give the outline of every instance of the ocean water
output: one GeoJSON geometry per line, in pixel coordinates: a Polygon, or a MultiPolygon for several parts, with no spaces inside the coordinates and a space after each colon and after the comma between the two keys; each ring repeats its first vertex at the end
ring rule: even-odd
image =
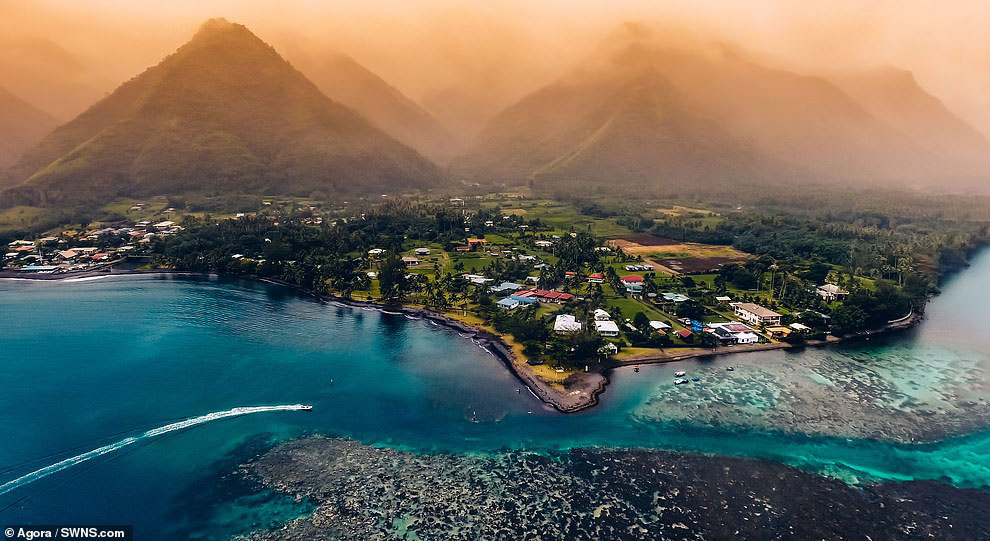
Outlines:
{"type": "Polygon", "coordinates": [[[347,437],[375,445],[422,452],[487,453],[508,448],[541,452],[580,447],[642,447],[770,459],[855,483],[933,478],[960,487],[988,489],[990,475],[990,335],[983,330],[990,315],[990,253],[977,256],[972,267],[948,280],[921,327],[895,336],[833,348],[744,354],[615,371],[598,408],[562,416],[539,402],[490,353],[453,331],[401,315],[316,302],[286,289],[253,282],[181,277],[122,276],[82,281],[42,282],[2,281],[0,289],[0,523],[100,522],[133,524],[141,538],[224,537],[278,524],[311,511],[309,504],[255,487],[237,474],[238,466],[281,441],[313,433],[347,437]],[[148,430],[237,407],[312,404],[314,411],[281,410],[212,417],[192,426],[142,438],[148,430]],[[684,370],[702,381],[674,387],[673,371],[684,370]],[[77,462],[69,460],[106,445],[113,450],[77,462]],[[68,459],[66,468],[49,468],[68,459]]]}

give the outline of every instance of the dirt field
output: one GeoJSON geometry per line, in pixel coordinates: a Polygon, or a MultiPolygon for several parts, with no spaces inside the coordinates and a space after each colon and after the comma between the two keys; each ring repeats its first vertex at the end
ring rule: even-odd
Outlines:
{"type": "Polygon", "coordinates": [[[742,262],[749,259],[751,255],[724,245],[710,245],[694,243],[685,243],[644,234],[639,235],[631,235],[611,240],[611,244],[622,249],[625,253],[642,257],[644,261],[655,266],[661,271],[676,275],[684,273],[704,272],[717,269],[721,266],[730,263],[742,262]]]}
{"type": "Polygon", "coordinates": [[[745,261],[745,259],[726,257],[691,257],[693,258],[675,259],[663,259],[659,260],[660,264],[666,267],[681,273],[693,273],[706,272],[716,270],[725,264],[734,263],[745,261]]]}

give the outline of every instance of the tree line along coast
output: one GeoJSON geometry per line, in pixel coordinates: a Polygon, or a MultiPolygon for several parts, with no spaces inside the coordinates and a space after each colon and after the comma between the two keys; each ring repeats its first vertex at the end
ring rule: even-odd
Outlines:
{"type": "Polygon", "coordinates": [[[765,200],[750,205],[646,200],[619,203],[608,198],[570,199],[504,192],[470,196],[423,195],[330,202],[291,198],[259,198],[253,211],[198,213],[182,198],[157,198],[128,206],[117,219],[48,230],[31,239],[10,239],[1,272],[10,276],[56,277],[98,271],[110,266],[194,272],[272,279],[326,296],[427,310],[499,336],[511,352],[515,367],[559,394],[588,383],[588,375],[622,364],[837,341],[839,337],[912,324],[944,273],[964,264],[968,253],[987,240],[986,218],[954,205],[941,210],[957,214],[937,217],[908,205],[898,214],[861,210],[857,218],[765,200]]]}

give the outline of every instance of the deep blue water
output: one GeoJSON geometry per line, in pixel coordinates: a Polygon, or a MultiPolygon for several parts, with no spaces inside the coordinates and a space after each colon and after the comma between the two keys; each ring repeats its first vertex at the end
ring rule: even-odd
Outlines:
{"type": "Polygon", "coordinates": [[[94,522],[134,524],[143,537],[219,536],[256,529],[303,513],[306,507],[227,478],[221,499],[212,488],[238,465],[276,441],[314,432],[425,452],[489,452],[501,449],[557,450],[578,446],[650,447],[772,459],[856,482],[866,480],[940,479],[960,487],[990,487],[990,336],[983,330],[990,316],[990,252],[983,252],[969,269],[949,280],[922,327],[896,337],[839,348],[749,354],[616,371],[599,407],[574,415],[557,414],[532,397],[491,354],[452,331],[403,316],[314,302],[284,288],[243,281],[137,276],[68,282],[0,282],[0,434],[0,484],[63,459],[174,421],[241,406],[311,403],[315,411],[260,413],[210,422],[142,441],[0,494],[0,522],[94,522]],[[673,387],[673,371],[686,370],[702,378],[701,383],[673,387]]]}

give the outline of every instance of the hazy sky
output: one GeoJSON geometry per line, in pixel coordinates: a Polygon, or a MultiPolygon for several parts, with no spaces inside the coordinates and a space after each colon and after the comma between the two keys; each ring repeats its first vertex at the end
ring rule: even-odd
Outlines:
{"type": "Polygon", "coordinates": [[[913,70],[920,83],[984,133],[990,133],[990,38],[990,2],[970,0],[940,1],[913,0],[747,1],[529,0],[451,1],[381,0],[342,1],[180,0],[153,2],[126,0],[0,0],[0,84],[65,119],[180,46],[204,19],[220,16],[245,25],[288,56],[334,49],[346,52],[415,99],[427,102],[452,91],[472,93],[479,107],[499,108],[562,73],[591,50],[615,25],[628,20],[663,21],[732,41],[779,64],[809,72],[889,64],[913,70]]]}

